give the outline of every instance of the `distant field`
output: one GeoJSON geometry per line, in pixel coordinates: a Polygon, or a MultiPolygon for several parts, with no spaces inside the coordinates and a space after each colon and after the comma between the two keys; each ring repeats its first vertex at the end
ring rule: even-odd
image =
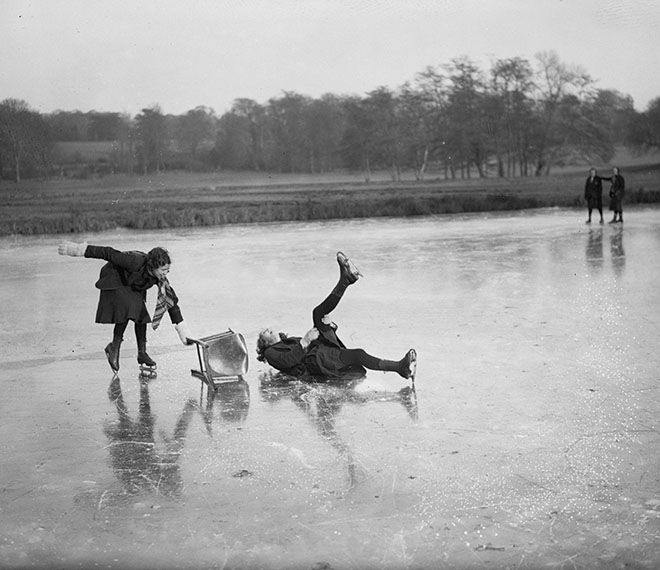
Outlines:
{"type": "MultiPolygon", "coordinates": [[[[80,142],[55,142],[53,150],[56,161],[65,162],[85,162],[110,161],[113,154],[120,152],[119,143],[110,141],[94,142],[78,141],[80,142]]],[[[615,157],[607,164],[593,164],[600,169],[610,168],[613,164],[626,167],[660,163],[660,150],[639,155],[634,154],[621,145],[616,148],[615,157]]],[[[275,175],[282,183],[318,182],[320,181],[331,182],[364,181],[364,175],[360,173],[349,174],[343,173],[333,173],[329,174],[315,174],[275,175]]],[[[268,181],[269,174],[243,172],[230,174],[235,183],[261,184],[268,181]]],[[[556,167],[552,168],[552,174],[559,174],[575,172],[584,172],[588,169],[587,165],[577,166],[573,165],[565,167],[556,167]]],[[[377,172],[372,175],[372,181],[388,181],[392,178],[388,172],[377,172]]],[[[411,172],[403,172],[403,179],[413,181],[415,175],[411,172]]],[[[430,177],[434,178],[436,174],[431,172],[430,177]]]]}
{"type": "MultiPolygon", "coordinates": [[[[556,206],[583,207],[583,192],[585,173],[581,171],[545,177],[505,179],[494,178],[450,181],[431,177],[423,182],[410,181],[395,183],[387,180],[387,173],[382,173],[367,184],[359,175],[337,174],[322,176],[239,173],[191,174],[175,172],[145,177],[118,175],[89,180],[54,179],[46,181],[25,181],[18,184],[3,182],[0,186],[0,235],[91,232],[121,227],[141,229],[206,226],[237,223],[392,216],[405,216],[534,208],[556,206]]],[[[627,183],[626,203],[660,203],[660,164],[645,166],[628,166],[623,170],[627,183]]]]}
{"type": "Polygon", "coordinates": [[[67,162],[73,162],[77,161],[88,162],[94,162],[100,160],[109,160],[113,152],[117,152],[119,148],[118,143],[107,141],[100,142],[56,142],[53,149],[54,156],[56,160],[67,162]]]}

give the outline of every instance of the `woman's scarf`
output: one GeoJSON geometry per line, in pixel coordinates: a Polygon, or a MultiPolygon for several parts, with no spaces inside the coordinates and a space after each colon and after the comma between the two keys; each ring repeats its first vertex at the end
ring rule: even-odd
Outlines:
{"type": "Polygon", "coordinates": [[[166,277],[163,277],[158,284],[158,294],[156,306],[152,322],[152,329],[157,329],[166,310],[167,310],[175,305],[175,295],[166,277]]]}

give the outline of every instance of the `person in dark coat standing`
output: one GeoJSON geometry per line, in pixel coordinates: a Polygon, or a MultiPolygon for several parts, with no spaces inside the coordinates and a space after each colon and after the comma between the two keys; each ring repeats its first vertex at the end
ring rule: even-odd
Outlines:
{"type": "Polygon", "coordinates": [[[587,203],[588,211],[588,218],[586,222],[587,224],[591,224],[592,212],[593,209],[597,209],[600,215],[599,223],[604,224],[602,208],[602,178],[597,175],[596,169],[592,167],[589,172],[589,175],[585,183],[584,197],[587,203]]]}
{"type": "Polygon", "coordinates": [[[336,334],[337,326],[328,316],[338,304],[347,288],[358,280],[360,273],[342,252],[338,252],[337,257],[340,273],[339,281],[325,300],[312,311],[313,327],[302,337],[290,337],[281,332],[279,334],[268,328],[261,331],[257,341],[257,359],[270,365],[280,371],[293,376],[309,375],[318,378],[342,378],[347,374],[356,372],[364,373],[366,369],[397,372],[401,377],[414,380],[417,357],[415,350],[411,348],[402,359],[396,361],[381,359],[368,354],[363,348],[348,349],[336,334]]]}
{"type": "Polygon", "coordinates": [[[613,218],[609,223],[623,223],[622,214],[622,204],[625,192],[625,181],[618,167],[614,167],[612,176],[607,178],[602,179],[611,181],[611,185],[609,193],[610,199],[610,204],[609,209],[614,212],[613,218]]]}
{"type": "Polygon", "coordinates": [[[138,251],[119,251],[113,248],[68,242],[64,242],[58,246],[58,254],[63,255],[100,259],[107,262],[101,269],[99,278],[95,285],[100,291],[99,300],[95,319],[97,323],[114,324],[113,339],[104,349],[111,368],[116,373],[119,369],[120,346],[129,321],[133,321],[138,350],[137,359],[141,366],[155,368],[156,364],[146,351],[146,336],[147,324],[151,322],[154,330],[158,327],[165,312],[168,313],[182,342],[187,345],[190,336],[184,323],[177,296],[167,280],[167,274],[170,270],[171,260],[167,250],[157,246],[146,253],[138,251]],[[146,307],[146,291],[155,285],[159,287],[157,302],[152,320],[146,307]]]}

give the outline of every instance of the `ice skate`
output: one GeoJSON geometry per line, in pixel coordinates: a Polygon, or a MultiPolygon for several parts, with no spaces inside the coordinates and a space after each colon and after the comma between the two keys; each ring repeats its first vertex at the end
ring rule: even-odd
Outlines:
{"type": "Polygon", "coordinates": [[[113,339],[113,341],[106,346],[104,350],[109,364],[115,376],[118,372],[119,368],[119,354],[120,352],[121,340],[113,339]]]}
{"type": "Polygon", "coordinates": [[[359,270],[347,256],[343,252],[339,251],[336,256],[342,275],[345,275],[349,283],[350,284],[355,283],[359,277],[364,277],[359,270]]]}
{"type": "Polygon", "coordinates": [[[417,364],[417,355],[415,349],[410,349],[406,355],[406,358],[408,362],[408,377],[414,385],[415,378],[416,374],[417,364]]]}
{"type": "Polygon", "coordinates": [[[145,350],[141,350],[138,353],[137,361],[138,360],[140,375],[141,378],[157,378],[157,365],[155,361],[147,354],[145,350]]]}
{"type": "Polygon", "coordinates": [[[139,374],[140,378],[145,379],[152,379],[157,377],[157,369],[156,365],[152,366],[143,365],[139,365],[139,374]]]}

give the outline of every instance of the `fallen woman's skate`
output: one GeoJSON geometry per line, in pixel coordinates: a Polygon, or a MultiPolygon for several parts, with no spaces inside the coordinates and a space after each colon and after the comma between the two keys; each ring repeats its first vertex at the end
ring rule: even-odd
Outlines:
{"type": "Polygon", "coordinates": [[[336,255],[337,260],[340,266],[348,275],[350,279],[350,282],[355,282],[359,277],[363,277],[363,275],[351,260],[342,252],[338,251],[336,255]]]}
{"type": "Polygon", "coordinates": [[[410,349],[408,353],[409,365],[409,379],[411,380],[414,390],[414,385],[417,367],[417,354],[415,349],[410,349]]]}

